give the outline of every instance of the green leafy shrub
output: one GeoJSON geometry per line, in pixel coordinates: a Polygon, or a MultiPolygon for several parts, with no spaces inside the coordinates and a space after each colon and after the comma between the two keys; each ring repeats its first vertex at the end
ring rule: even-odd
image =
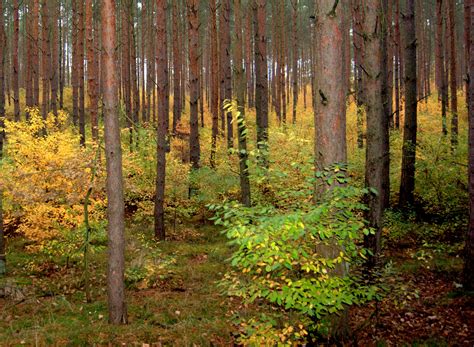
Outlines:
{"type": "MultiPolygon", "coordinates": [[[[220,284],[228,295],[240,298],[247,305],[259,305],[259,311],[266,307],[269,313],[264,320],[253,317],[239,321],[241,328],[240,343],[262,344],[301,343],[320,333],[327,333],[329,316],[341,312],[347,305],[358,304],[378,297],[378,287],[366,285],[355,276],[340,276],[335,274],[345,272],[349,264],[356,264],[365,258],[366,250],[358,245],[362,238],[372,232],[367,226],[360,212],[366,208],[360,201],[362,196],[368,190],[348,186],[336,187],[328,192],[318,205],[307,204],[306,208],[299,208],[283,210],[270,206],[257,206],[246,208],[236,203],[231,203],[219,206],[212,205],[208,207],[216,213],[215,222],[226,227],[224,232],[236,249],[231,258],[232,271],[226,274],[220,284]]],[[[334,174],[321,173],[317,176],[327,180],[338,180],[341,174],[334,174]]]]}

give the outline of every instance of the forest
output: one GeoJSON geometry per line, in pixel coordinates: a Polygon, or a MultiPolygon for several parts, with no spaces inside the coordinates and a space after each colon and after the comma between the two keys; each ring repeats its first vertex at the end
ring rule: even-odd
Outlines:
{"type": "Polygon", "coordinates": [[[0,0],[0,346],[474,346],[474,88],[469,76],[474,76],[474,0],[0,0]]]}

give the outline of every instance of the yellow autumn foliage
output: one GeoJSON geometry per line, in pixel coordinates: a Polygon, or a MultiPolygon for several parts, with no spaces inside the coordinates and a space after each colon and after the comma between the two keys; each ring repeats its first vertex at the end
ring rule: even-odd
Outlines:
{"type": "MultiPolygon", "coordinates": [[[[6,225],[14,221],[18,226],[16,231],[24,235],[31,240],[39,242],[53,238],[57,235],[59,230],[78,228],[83,222],[83,200],[90,183],[92,168],[94,164],[94,150],[90,148],[86,149],[79,146],[79,136],[68,123],[68,115],[61,110],[56,117],[50,113],[45,121],[37,109],[28,109],[30,116],[29,120],[20,122],[6,121],[5,126],[7,141],[5,157],[1,165],[0,186],[5,195],[5,201],[6,225]]],[[[93,199],[91,211],[95,202],[93,199]]]]}

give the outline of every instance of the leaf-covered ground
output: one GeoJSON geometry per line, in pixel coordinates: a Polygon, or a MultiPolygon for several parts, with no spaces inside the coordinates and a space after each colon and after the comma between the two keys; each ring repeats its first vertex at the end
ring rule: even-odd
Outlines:
{"type": "MultiPolygon", "coordinates": [[[[231,312],[239,309],[239,305],[223,295],[216,283],[229,266],[226,262],[231,250],[217,229],[210,226],[194,227],[181,225],[170,235],[173,240],[155,245],[143,241],[151,236],[151,230],[144,231],[142,226],[131,227],[128,235],[127,264],[136,270],[140,264],[146,267],[147,253],[167,262],[150,277],[139,276],[134,282],[133,272],[129,276],[127,296],[130,325],[113,328],[106,323],[107,310],[105,291],[105,252],[93,255],[91,262],[91,284],[93,301],[87,304],[84,299],[84,280],[81,265],[58,266],[46,259],[39,259],[24,252],[25,241],[16,238],[10,242],[10,273],[0,286],[8,291],[0,301],[0,346],[33,345],[89,345],[122,344],[140,346],[144,344],[187,346],[226,346],[234,344],[233,334],[236,330],[231,320],[231,312]]],[[[455,254],[426,252],[411,248],[402,251],[387,252],[387,260],[391,265],[387,272],[387,295],[382,302],[364,307],[355,307],[350,310],[351,326],[355,336],[349,345],[447,345],[474,346],[474,296],[460,295],[456,277],[463,264],[455,254]]]]}

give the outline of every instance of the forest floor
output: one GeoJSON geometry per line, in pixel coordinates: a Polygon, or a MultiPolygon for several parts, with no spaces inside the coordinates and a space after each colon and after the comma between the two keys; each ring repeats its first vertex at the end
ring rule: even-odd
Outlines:
{"type": "MultiPolygon", "coordinates": [[[[131,269],[127,274],[127,297],[129,325],[114,327],[107,324],[106,284],[105,279],[106,261],[105,252],[92,253],[90,262],[92,303],[85,302],[83,269],[81,263],[58,266],[50,260],[27,254],[23,248],[27,245],[22,238],[12,239],[9,245],[9,275],[2,283],[4,297],[0,299],[0,346],[33,345],[127,345],[224,346],[233,345],[236,328],[232,322],[232,313],[251,309],[241,307],[239,303],[224,296],[217,283],[228,267],[227,260],[232,250],[216,228],[207,224],[196,227],[180,224],[170,235],[170,241],[154,244],[149,243],[151,231],[139,225],[128,228],[127,266],[131,269]],[[138,269],[154,267],[155,271],[149,276],[138,269]]],[[[351,308],[350,319],[354,335],[350,345],[449,345],[474,346],[474,296],[461,296],[456,281],[462,265],[459,256],[448,251],[432,252],[426,249],[406,247],[402,250],[386,251],[389,274],[387,296],[377,304],[351,308]]]]}

